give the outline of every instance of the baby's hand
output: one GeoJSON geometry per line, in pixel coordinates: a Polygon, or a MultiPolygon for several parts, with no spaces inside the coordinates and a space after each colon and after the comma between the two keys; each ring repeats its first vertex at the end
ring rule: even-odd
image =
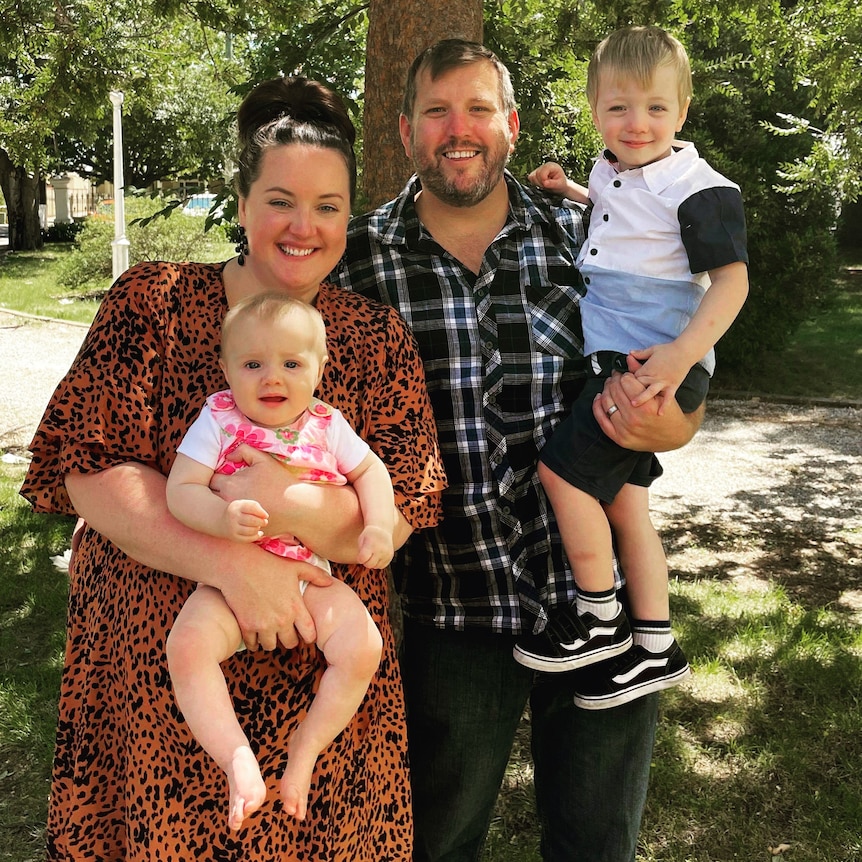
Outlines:
{"type": "Polygon", "coordinates": [[[630,355],[644,364],[633,373],[636,379],[648,388],[632,400],[632,405],[636,407],[645,403],[660,393],[664,396],[657,415],[663,415],[666,400],[674,396],[690,367],[681,356],[674,342],[650,346],[642,350],[631,351],[630,355]]]}
{"type": "Polygon", "coordinates": [[[382,528],[373,525],[365,527],[359,537],[357,562],[369,568],[376,569],[385,567],[390,563],[394,555],[394,549],[392,535],[382,528]]]}
{"type": "Polygon", "coordinates": [[[225,536],[233,541],[244,542],[253,542],[263,537],[263,528],[268,524],[268,514],[259,503],[253,500],[245,500],[241,499],[230,502],[226,507],[224,516],[225,524],[225,536]]]}

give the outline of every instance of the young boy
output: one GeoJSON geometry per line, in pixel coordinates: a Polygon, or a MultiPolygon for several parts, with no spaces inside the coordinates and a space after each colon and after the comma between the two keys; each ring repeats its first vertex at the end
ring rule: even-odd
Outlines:
{"type": "Polygon", "coordinates": [[[647,388],[631,402],[635,407],[653,398],[675,398],[684,412],[694,412],[705,399],[714,365],[713,347],[737,315],[748,293],[745,219],[739,188],[709,167],[692,145],[674,141],[686,118],[692,90],[689,60],[681,43],[657,27],[629,27],[611,34],[597,48],[588,67],[587,93],[594,121],[606,148],[591,172],[588,191],[567,179],[560,166],[548,162],[529,176],[536,185],[592,205],[589,234],[577,261],[588,291],[580,303],[585,345],[592,375],[570,413],[541,454],[538,474],[553,506],[576,583],[576,605],[553,615],[545,632],[520,639],[514,650],[517,661],[536,670],[558,672],[593,666],[577,680],[575,703],[586,709],[605,709],[680,683],[690,672],[688,663],[670,631],[666,558],[649,516],[648,486],[663,472],[654,454],[624,450],[604,435],[592,414],[592,402],[610,372],[638,366],[634,376],[647,388]],[[613,542],[627,580],[631,621],[616,598],[613,570],[613,542]]]}
{"type": "MultiPolygon", "coordinates": [[[[173,516],[194,529],[241,542],[257,542],[270,552],[330,569],[330,565],[290,537],[265,537],[268,515],[256,500],[223,501],[208,486],[214,472],[231,472],[242,467],[228,457],[242,443],[270,452],[301,481],[354,484],[366,524],[359,540],[358,562],[370,568],[384,568],[393,557],[394,497],[386,467],[336,410],[313,397],[327,360],[324,321],[311,305],[277,294],[259,294],[243,301],[229,311],[223,323],[221,365],[231,389],[212,395],[181,443],[167,483],[167,501],[173,516]]],[[[230,791],[228,824],[235,831],[262,803],[267,791],[249,742],[236,717],[219,665],[241,646],[240,628],[220,591],[200,584],[181,610],[168,638],[167,653],[176,700],[194,736],[227,774],[230,791]]],[[[302,595],[316,626],[317,645],[328,663],[308,714],[290,739],[287,766],[280,782],[285,812],[304,820],[312,773],[318,755],[347,725],[361,702],[381,658],[382,638],[361,600],[346,584],[335,579],[329,587],[306,585],[302,595]]]]}

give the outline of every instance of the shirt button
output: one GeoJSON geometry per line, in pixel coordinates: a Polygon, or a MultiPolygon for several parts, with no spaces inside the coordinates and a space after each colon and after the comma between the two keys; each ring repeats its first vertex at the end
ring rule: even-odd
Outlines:
{"type": "Polygon", "coordinates": [[[607,222],[609,220],[609,216],[608,214],[604,214],[603,217],[603,221],[607,222]]]}
{"type": "Polygon", "coordinates": [[[613,183],[614,187],[618,188],[621,187],[622,184],[620,180],[615,180],[613,183]]]}
{"type": "Polygon", "coordinates": [[[587,285],[591,284],[590,283],[590,279],[589,277],[585,277],[584,279],[584,283],[587,285]]]}
{"type": "Polygon", "coordinates": [[[594,256],[598,254],[598,249],[593,248],[591,249],[590,250],[590,254],[594,256]]]}

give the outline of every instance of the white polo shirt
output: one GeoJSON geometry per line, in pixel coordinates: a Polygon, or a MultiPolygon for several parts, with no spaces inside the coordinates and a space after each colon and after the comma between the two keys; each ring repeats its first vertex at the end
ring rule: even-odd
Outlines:
{"type": "MultiPolygon", "coordinates": [[[[577,260],[588,292],[580,301],[586,355],[602,350],[624,352],[674,340],[688,324],[710,283],[708,271],[737,261],[748,262],[744,212],[739,187],[711,168],[698,154],[693,144],[677,142],[670,156],[640,168],[619,172],[607,151],[594,165],[589,181],[589,197],[593,204],[587,241],[577,260]]],[[[713,350],[700,362],[711,375],[715,364],[713,350]]]]}

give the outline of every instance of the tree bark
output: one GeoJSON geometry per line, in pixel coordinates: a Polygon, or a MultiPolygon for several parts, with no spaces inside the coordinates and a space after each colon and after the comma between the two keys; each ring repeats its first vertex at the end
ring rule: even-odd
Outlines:
{"type": "Polygon", "coordinates": [[[6,151],[0,147],[0,188],[6,203],[9,228],[9,250],[13,251],[34,250],[43,247],[38,207],[40,176],[29,174],[23,166],[13,164],[6,151]]]}
{"type": "Polygon", "coordinates": [[[459,3],[452,3],[447,0],[402,0],[396,4],[388,0],[371,0],[368,15],[369,21],[365,73],[365,103],[363,125],[364,154],[363,189],[369,206],[373,208],[393,198],[400,192],[413,169],[404,152],[400,139],[398,122],[407,70],[415,57],[423,50],[440,39],[458,37],[480,42],[482,38],[482,0],[463,0],[459,3]]]}

